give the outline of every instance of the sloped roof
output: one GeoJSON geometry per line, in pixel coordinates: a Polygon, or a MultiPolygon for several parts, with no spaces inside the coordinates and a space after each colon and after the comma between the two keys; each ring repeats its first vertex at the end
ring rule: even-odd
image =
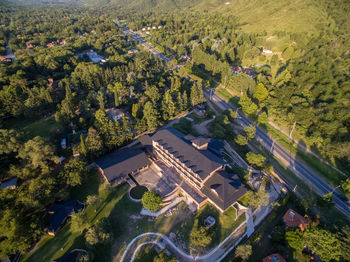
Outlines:
{"type": "Polygon", "coordinates": [[[215,170],[222,166],[225,162],[221,159],[212,153],[206,150],[202,151],[198,150],[189,143],[184,140],[184,134],[172,128],[165,128],[167,129],[162,129],[157,132],[151,137],[153,141],[156,141],[172,154],[173,156],[177,158],[195,173],[198,174],[201,179],[204,180],[215,170]]]}
{"type": "Polygon", "coordinates": [[[283,217],[283,219],[287,227],[301,227],[302,231],[305,228],[308,223],[307,219],[302,216],[298,213],[292,209],[288,209],[288,210],[283,217]]]}
{"type": "Polygon", "coordinates": [[[223,210],[225,210],[236,202],[239,198],[245,194],[247,190],[237,175],[231,174],[224,171],[220,171],[214,173],[205,183],[201,191],[213,202],[219,207],[223,210]]]}
{"type": "Polygon", "coordinates": [[[0,190],[8,187],[14,187],[18,184],[17,183],[18,178],[13,178],[9,180],[4,182],[1,184],[0,185],[0,190]]]}
{"type": "Polygon", "coordinates": [[[77,200],[69,200],[61,203],[57,203],[53,205],[49,208],[48,212],[53,212],[53,214],[50,219],[48,228],[50,232],[56,233],[59,228],[66,218],[66,217],[72,215],[70,214],[76,213],[80,210],[84,208],[84,204],[80,202],[77,200]]]}
{"type": "Polygon", "coordinates": [[[196,145],[197,147],[201,147],[209,143],[210,140],[206,138],[200,137],[192,140],[191,139],[192,144],[196,145]]]}
{"type": "Polygon", "coordinates": [[[139,148],[133,149],[125,148],[127,149],[122,149],[114,152],[98,159],[96,163],[103,171],[105,176],[110,183],[114,182],[114,181],[127,176],[127,175],[148,165],[149,165],[149,161],[144,151],[139,148]]]}
{"type": "Polygon", "coordinates": [[[276,253],[274,254],[272,254],[268,256],[263,259],[263,262],[286,262],[286,261],[280,254],[276,253]]]}

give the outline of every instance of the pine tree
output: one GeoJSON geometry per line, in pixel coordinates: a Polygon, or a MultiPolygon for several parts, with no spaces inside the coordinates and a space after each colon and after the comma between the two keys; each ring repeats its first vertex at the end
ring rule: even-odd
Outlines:
{"type": "Polygon", "coordinates": [[[120,107],[119,106],[119,100],[117,88],[114,88],[114,92],[113,90],[114,94],[115,109],[116,108],[120,107]]]}
{"type": "Polygon", "coordinates": [[[87,149],[84,136],[82,133],[80,136],[80,142],[81,140],[80,145],[80,153],[84,156],[88,155],[87,154],[87,149]]]}

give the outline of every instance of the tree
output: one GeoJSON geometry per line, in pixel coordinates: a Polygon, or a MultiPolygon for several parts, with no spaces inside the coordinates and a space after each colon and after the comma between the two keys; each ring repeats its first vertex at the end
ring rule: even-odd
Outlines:
{"type": "Polygon", "coordinates": [[[40,168],[44,171],[49,171],[49,166],[51,161],[57,163],[58,163],[58,157],[54,153],[54,147],[45,139],[38,136],[28,141],[23,145],[23,147],[19,149],[18,154],[18,158],[21,158],[25,163],[25,165],[35,169],[40,168]]]}
{"type": "Polygon", "coordinates": [[[294,48],[291,46],[287,47],[282,53],[282,57],[287,60],[289,60],[291,57],[292,59],[292,57],[294,53],[294,48]]]}
{"type": "Polygon", "coordinates": [[[250,245],[240,245],[238,246],[237,246],[235,254],[238,258],[239,257],[243,260],[248,260],[249,258],[252,254],[252,246],[250,245]]]}
{"type": "Polygon", "coordinates": [[[85,174],[86,174],[87,170],[85,167],[86,163],[78,158],[74,158],[69,161],[64,167],[63,171],[61,171],[61,176],[65,181],[66,184],[73,187],[79,185],[81,185],[85,174]]]}
{"type": "Polygon", "coordinates": [[[105,104],[104,93],[102,91],[98,91],[97,98],[99,105],[100,109],[104,110],[105,108],[105,104]]]}
{"type": "Polygon", "coordinates": [[[269,93],[268,91],[262,83],[259,83],[256,87],[253,97],[257,99],[259,102],[260,103],[268,97],[269,93]]]}
{"type": "Polygon", "coordinates": [[[118,122],[114,122],[107,117],[105,112],[100,109],[98,110],[97,110],[95,114],[96,122],[96,126],[103,139],[104,144],[111,150],[112,149],[121,144],[121,138],[118,136],[117,129],[118,122]]]}
{"type": "Polygon", "coordinates": [[[133,118],[136,118],[134,119],[138,118],[140,108],[140,104],[138,103],[134,103],[132,106],[132,114],[133,118]]]}
{"type": "Polygon", "coordinates": [[[307,246],[314,252],[324,261],[330,261],[332,260],[339,261],[341,257],[342,251],[341,245],[340,241],[336,237],[336,235],[326,230],[318,228],[313,229],[305,230],[304,237],[304,241],[307,246]]]}
{"type": "Polygon", "coordinates": [[[118,108],[119,106],[119,100],[117,87],[116,89],[115,87],[113,91],[114,95],[114,99],[115,107],[118,108]]]}
{"type": "Polygon", "coordinates": [[[268,122],[268,117],[266,113],[267,112],[263,112],[259,115],[258,119],[258,123],[261,124],[266,125],[268,122]]]}
{"type": "Polygon", "coordinates": [[[286,241],[290,247],[291,247],[297,251],[302,251],[304,246],[303,239],[303,232],[298,228],[294,229],[290,229],[286,231],[285,236],[286,241]]]}
{"type": "Polygon", "coordinates": [[[144,108],[143,113],[147,123],[148,127],[149,130],[153,130],[157,128],[160,123],[158,113],[151,101],[149,101],[145,104],[144,108]]]}
{"type": "Polygon", "coordinates": [[[174,117],[176,113],[176,105],[172,97],[171,92],[170,90],[169,90],[165,92],[162,103],[163,119],[165,120],[169,120],[167,119],[174,117]]]}
{"type": "Polygon", "coordinates": [[[75,117],[74,102],[74,93],[72,93],[70,88],[68,84],[67,84],[65,89],[66,91],[65,99],[63,100],[62,101],[60,105],[58,105],[57,110],[55,116],[56,121],[64,123],[66,125],[70,123],[74,118],[75,117]]]}
{"type": "Polygon", "coordinates": [[[87,152],[87,148],[84,136],[82,133],[80,136],[80,142],[81,140],[80,145],[80,153],[84,156],[86,156],[88,151],[87,152]]]}
{"type": "Polygon", "coordinates": [[[83,232],[88,224],[88,219],[85,211],[83,210],[82,210],[77,213],[72,215],[71,218],[71,227],[73,231],[78,232],[83,232]]]}
{"type": "Polygon", "coordinates": [[[228,109],[228,115],[230,119],[230,121],[233,121],[238,118],[238,112],[233,110],[234,109],[228,109]]]}
{"type": "Polygon", "coordinates": [[[349,194],[350,192],[350,180],[348,177],[347,179],[343,181],[341,185],[344,191],[348,192],[349,194]]]}
{"type": "Polygon", "coordinates": [[[192,246],[197,247],[205,247],[211,243],[212,239],[212,237],[208,230],[208,228],[201,226],[203,227],[198,227],[198,219],[196,219],[193,226],[190,236],[190,242],[192,246]]]}
{"type": "Polygon", "coordinates": [[[191,90],[191,96],[190,94],[191,102],[192,106],[194,106],[198,104],[200,104],[204,102],[204,97],[202,88],[198,82],[196,82],[192,85],[191,90]]]}
{"type": "Polygon", "coordinates": [[[143,207],[152,212],[157,212],[160,208],[162,201],[162,197],[155,192],[153,191],[148,191],[144,193],[142,197],[142,203],[143,207]]]}
{"type": "Polygon", "coordinates": [[[108,232],[110,231],[110,223],[108,219],[107,218],[103,218],[94,226],[88,229],[86,233],[85,234],[85,239],[87,244],[91,246],[93,246],[97,244],[106,244],[111,242],[112,241],[113,237],[112,233],[108,232]]]}
{"type": "Polygon", "coordinates": [[[248,152],[246,155],[247,160],[249,163],[258,167],[262,167],[263,166],[266,159],[265,157],[260,154],[256,154],[252,152],[248,152]]]}
{"type": "Polygon", "coordinates": [[[13,152],[17,152],[20,146],[20,134],[16,131],[13,129],[0,129],[0,155],[7,154],[9,154],[13,152]]]}
{"type": "Polygon", "coordinates": [[[165,252],[163,249],[154,259],[153,262],[176,262],[176,258],[173,256],[169,257],[165,252]]]}
{"type": "Polygon", "coordinates": [[[154,104],[155,106],[161,97],[161,93],[160,95],[158,88],[156,86],[152,86],[148,88],[147,87],[145,93],[151,100],[153,104],[153,106],[154,104]]]}
{"type": "Polygon", "coordinates": [[[89,156],[93,158],[98,156],[102,153],[103,149],[103,144],[101,139],[99,135],[96,130],[91,127],[92,128],[89,128],[87,136],[85,142],[86,140],[86,145],[88,153],[89,156]]]}
{"type": "Polygon", "coordinates": [[[255,136],[256,129],[254,125],[250,124],[251,125],[247,126],[244,130],[248,138],[249,139],[253,139],[255,136]]]}
{"type": "Polygon", "coordinates": [[[252,101],[245,93],[240,99],[239,103],[242,107],[243,112],[248,115],[254,115],[256,112],[258,108],[256,104],[252,102],[252,101]]]}
{"type": "Polygon", "coordinates": [[[91,207],[95,207],[94,208],[95,213],[97,209],[96,209],[103,201],[103,199],[98,197],[97,195],[89,195],[86,200],[86,202],[87,204],[93,206],[91,207]]]}
{"type": "Polygon", "coordinates": [[[268,205],[269,201],[269,194],[265,192],[265,189],[260,189],[260,190],[256,192],[252,191],[249,191],[244,195],[246,199],[250,199],[249,200],[248,204],[255,209],[259,207],[260,206],[264,206],[268,205]]]}
{"type": "Polygon", "coordinates": [[[238,135],[235,139],[235,141],[238,145],[243,146],[248,144],[248,141],[246,137],[241,135],[238,135]]]}

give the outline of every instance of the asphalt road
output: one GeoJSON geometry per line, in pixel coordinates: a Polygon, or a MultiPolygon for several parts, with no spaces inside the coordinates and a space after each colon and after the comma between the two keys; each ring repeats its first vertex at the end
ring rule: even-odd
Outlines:
{"type": "MultiPolygon", "coordinates": [[[[266,134],[264,130],[263,130],[257,126],[244,115],[238,111],[239,117],[243,127],[250,125],[254,125],[256,128],[256,139],[269,151],[276,157],[286,163],[289,169],[301,179],[305,182],[318,194],[322,196],[328,193],[333,192],[333,201],[336,207],[350,219],[350,203],[343,201],[344,197],[342,194],[337,191],[301,162],[290,154],[288,151],[283,148],[266,134]]],[[[215,93],[211,95],[211,99],[214,103],[219,104],[223,108],[237,110],[233,106],[218,96],[215,93]]],[[[205,91],[206,96],[210,97],[210,91],[205,91]]]]}
{"type": "MultiPolygon", "coordinates": [[[[169,62],[170,60],[171,59],[167,57],[162,54],[155,49],[154,47],[147,43],[141,35],[129,29],[128,27],[124,26],[123,28],[124,34],[129,35],[130,35],[132,39],[139,42],[150,51],[154,55],[159,58],[166,62],[169,62]]],[[[121,24],[113,20],[112,21],[120,27],[121,27],[121,24]]]]}

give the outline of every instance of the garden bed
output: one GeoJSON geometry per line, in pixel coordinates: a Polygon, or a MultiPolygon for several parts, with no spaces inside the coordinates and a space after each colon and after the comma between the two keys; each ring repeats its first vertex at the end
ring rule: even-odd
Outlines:
{"type": "Polygon", "coordinates": [[[148,191],[148,189],[144,186],[137,186],[133,188],[130,191],[130,195],[133,199],[140,200],[141,200],[142,197],[144,193],[148,191]]]}

